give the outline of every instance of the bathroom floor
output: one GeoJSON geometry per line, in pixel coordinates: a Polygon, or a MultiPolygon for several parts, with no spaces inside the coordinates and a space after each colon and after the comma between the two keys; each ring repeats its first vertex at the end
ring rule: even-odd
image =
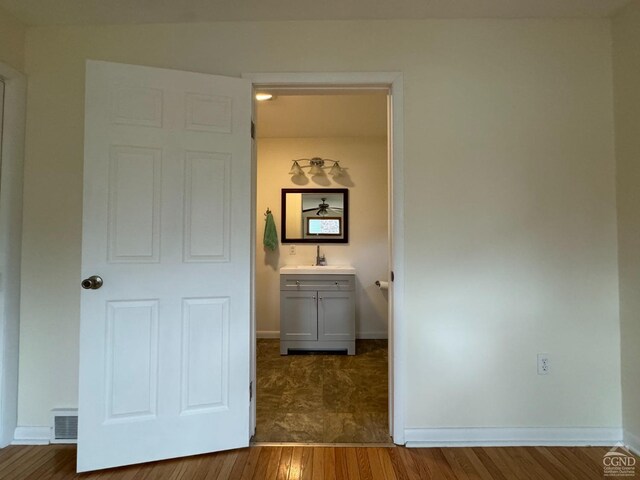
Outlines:
{"type": "Polygon", "coordinates": [[[257,404],[256,435],[251,439],[255,442],[357,443],[390,443],[388,428],[388,371],[387,340],[357,340],[356,355],[308,354],[281,356],[279,352],[279,339],[259,339],[257,343],[257,404]]]}

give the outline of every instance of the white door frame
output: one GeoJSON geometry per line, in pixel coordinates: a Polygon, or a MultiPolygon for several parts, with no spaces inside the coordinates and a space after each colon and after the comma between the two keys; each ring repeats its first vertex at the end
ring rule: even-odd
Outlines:
{"type": "MultiPolygon", "coordinates": [[[[391,250],[390,267],[394,274],[392,305],[392,315],[389,324],[390,363],[389,368],[390,402],[390,428],[394,443],[404,444],[406,373],[406,344],[404,310],[404,176],[403,155],[404,151],[403,128],[403,73],[393,72],[362,72],[336,73],[318,72],[316,73],[243,73],[242,77],[251,80],[254,88],[285,87],[296,92],[307,91],[310,95],[315,90],[347,90],[388,89],[390,96],[390,107],[389,138],[391,146],[389,153],[390,165],[389,172],[392,189],[391,208],[391,250]]],[[[255,348],[255,336],[256,328],[254,287],[251,294],[252,308],[252,348],[255,348]]],[[[256,173],[254,164],[252,185],[253,193],[253,228],[255,228],[255,203],[256,173]]],[[[252,286],[255,281],[255,242],[252,242],[252,286]]],[[[252,432],[255,427],[255,396],[252,401],[251,424],[252,432]]],[[[252,354],[252,379],[255,383],[255,352],[252,354]]]]}
{"type": "Polygon", "coordinates": [[[0,63],[0,76],[5,82],[4,125],[2,132],[2,170],[0,190],[0,449],[12,442],[17,422],[18,368],[20,290],[23,168],[26,100],[26,79],[24,75],[4,63],[0,63]]]}

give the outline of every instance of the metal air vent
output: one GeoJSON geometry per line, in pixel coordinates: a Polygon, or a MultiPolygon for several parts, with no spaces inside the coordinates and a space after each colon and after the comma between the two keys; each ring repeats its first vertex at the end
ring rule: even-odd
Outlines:
{"type": "Polygon", "coordinates": [[[78,421],[78,409],[52,409],[52,434],[50,442],[53,443],[77,443],[78,421]]]}

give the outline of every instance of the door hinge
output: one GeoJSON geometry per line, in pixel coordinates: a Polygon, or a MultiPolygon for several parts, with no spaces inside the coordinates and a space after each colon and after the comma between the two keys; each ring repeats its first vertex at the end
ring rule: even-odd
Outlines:
{"type": "Polygon", "coordinates": [[[251,125],[251,138],[254,139],[255,139],[255,133],[256,127],[255,129],[255,124],[252,120],[251,125]]]}
{"type": "Polygon", "coordinates": [[[249,392],[250,394],[250,401],[252,400],[253,394],[253,382],[250,382],[249,392]]]}
{"type": "Polygon", "coordinates": [[[390,274],[390,278],[393,283],[394,279],[395,276],[393,271],[391,271],[390,274]]]}

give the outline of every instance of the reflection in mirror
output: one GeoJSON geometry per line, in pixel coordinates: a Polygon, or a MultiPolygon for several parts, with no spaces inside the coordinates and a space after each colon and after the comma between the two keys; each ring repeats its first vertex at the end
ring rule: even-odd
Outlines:
{"type": "Polygon", "coordinates": [[[348,243],[348,189],[282,189],[282,243],[348,243]]]}

